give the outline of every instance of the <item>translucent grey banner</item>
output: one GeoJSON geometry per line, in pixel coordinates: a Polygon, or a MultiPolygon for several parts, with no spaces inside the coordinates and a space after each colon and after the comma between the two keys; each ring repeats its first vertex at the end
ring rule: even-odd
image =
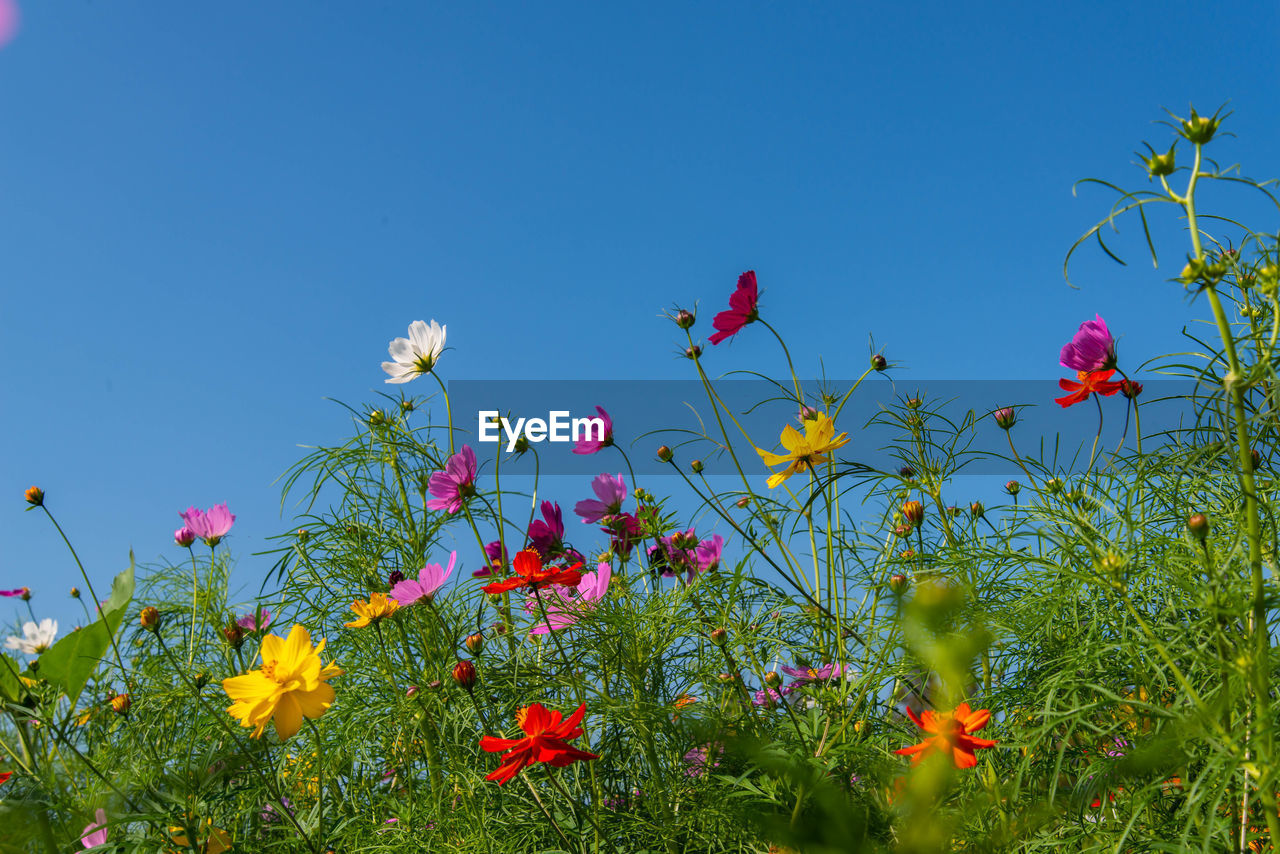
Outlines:
{"type": "MultiPolygon", "coordinates": [[[[701,459],[706,475],[736,474],[733,461],[723,449],[727,437],[748,475],[769,473],[751,446],[785,454],[779,439],[785,425],[805,432],[793,388],[762,380],[725,380],[713,385],[721,406],[713,406],[701,381],[565,381],[453,380],[448,385],[457,444],[469,444],[482,462],[500,454],[502,472],[519,474],[584,475],[626,470],[618,450],[625,452],[636,474],[671,474],[673,469],[656,457],[659,446],[670,447],[678,465],[701,459]],[[601,427],[596,407],[603,408],[612,424],[612,443],[594,453],[575,453],[575,447],[590,451],[601,427]]],[[[935,442],[949,444],[954,433],[966,464],[963,474],[1016,476],[1021,470],[1011,458],[1008,438],[992,413],[1011,406],[1018,418],[1011,435],[1021,456],[1044,459],[1061,471],[1084,468],[1102,419],[1098,450],[1109,453],[1121,445],[1133,449],[1139,421],[1144,444],[1169,441],[1169,434],[1193,427],[1198,415],[1194,381],[1153,379],[1142,383],[1137,420],[1131,401],[1121,393],[1086,398],[1065,408],[1054,401],[1069,394],[1054,380],[981,381],[973,380],[893,381],[872,375],[841,404],[853,382],[804,380],[800,387],[808,406],[833,415],[837,433],[847,433],[849,442],[832,454],[839,464],[896,473],[902,464],[894,449],[910,438],[907,412],[918,412],[935,442]]]]}

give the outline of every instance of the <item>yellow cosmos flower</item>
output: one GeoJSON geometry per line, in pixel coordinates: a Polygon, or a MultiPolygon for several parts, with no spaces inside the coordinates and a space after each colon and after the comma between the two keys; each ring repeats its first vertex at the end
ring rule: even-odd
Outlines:
{"type": "Polygon", "coordinates": [[[223,681],[223,688],[235,703],[226,710],[246,727],[255,727],[253,737],[260,737],[268,721],[273,721],[278,735],[282,741],[291,738],[300,729],[303,716],[313,719],[321,717],[335,700],[335,692],[326,681],[344,672],[334,665],[322,665],[319,657],[325,646],[323,639],[313,648],[309,634],[303,626],[295,623],[286,639],[269,634],[263,637],[260,648],[263,663],[261,668],[223,681]]]}
{"type": "MultiPolygon", "coordinates": [[[[207,830],[205,838],[197,848],[200,854],[221,854],[231,849],[231,841],[230,836],[224,829],[213,827],[211,819],[205,822],[207,830]]],[[[183,828],[178,826],[170,826],[169,830],[172,842],[185,850],[191,847],[190,843],[183,828]]]]}
{"type": "Polygon", "coordinates": [[[394,614],[400,607],[398,600],[388,597],[385,593],[376,592],[371,594],[368,602],[358,600],[352,603],[351,608],[357,615],[358,619],[343,625],[355,628],[368,626],[372,622],[394,614]]]}
{"type": "Polygon", "coordinates": [[[780,436],[780,442],[789,453],[777,454],[757,448],[757,452],[766,466],[771,467],[786,463],[787,468],[770,476],[767,482],[768,488],[774,488],[794,474],[829,460],[828,453],[845,445],[849,440],[846,433],[835,434],[834,424],[826,413],[819,412],[815,417],[804,421],[804,435],[790,425],[785,426],[780,436]]]}

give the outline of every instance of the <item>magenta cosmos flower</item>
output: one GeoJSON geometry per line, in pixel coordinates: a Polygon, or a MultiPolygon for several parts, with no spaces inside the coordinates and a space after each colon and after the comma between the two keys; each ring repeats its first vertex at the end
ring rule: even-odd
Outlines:
{"type": "Polygon", "coordinates": [[[807,684],[819,683],[838,678],[846,672],[843,666],[839,664],[829,664],[816,668],[810,667],[806,668],[782,666],[780,669],[785,673],[795,679],[792,687],[800,687],[807,684]]]}
{"type": "Polygon", "coordinates": [[[175,545],[186,548],[191,546],[197,538],[196,533],[190,528],[185,525],[175,531],[174,536],[175,545]]]}
{"type": "Polygon", "coordinates": [[[18,597],[23,596],[24,593],[29,593],[29,588],[24,587],[8,590],[0,590],[0,597],[18,597]]]}
{"type": "Polygon", "coordinates": [[[1101,315],[1096,315],[1096,319],[1082,323],[1070,342],[1063,346],[1060,356],[1060,364],[1071,370],[1088,373],[1114,369],[1117,363],[1116,350],[1116,343],[1101,315]]]}
{"type": "Polygon", "coordinates": [[[267,609],[263,608],[252,613],[242,616],[236,621],[238,626],[250,632],[265,630],[272,621],[272,615],[267,609]]]}
{"type": "Polygon", "coordinates": [[[543,519],[531,521],[527,533],[530,547],[539,554],[545,564],[563,556],[571,562],[583,562],[583,556],[575,550],[566,546],[563,539],[565,532],[561,509],[557,502],[544,501],[541,505],[543,519]]]}
{"type": "Polygon", "coordinates": [[[507,552],[500,541],[495,540],[485,545],[484,550],[486,558],[486,565],[480,569],[473,572],[472,576],[477,578],[490,576],[496,572],[503,572],[507,561],[507,552]]]}
{"type": "MultiPolygon", "coordinates": [[[[531,630],[530,635],[540,635],[569,626],[576,622],[583,613],[593,607],[606,594],[611,578],[612,572],[610,562],[600,562],[596,571],[584,574],[576,589],[576,595],[567,595],[558,587],[544,604],[547,620],[531,630]]],[[[535,613],[541,614],[535,599],[533,604],[535,613]]]]}
{"type": "Polygon", "coordinates": [[[623,557],[629,555],[636,542],[641,538],[642,529],[636,516],[629,513],[619,513],[606,516],[601,519],[602,524],[600,530],[610,535],[610,546],[613,551],[623,557]]]}
{"type": "Polygon", "coordinates": [[[446,569],[439,564],[428,564],[421,569],[417,580],[408,579],[399,582],[390,590],[390,596],[399,602],[400,606],[409,606],[423,599],[430,600],[449,578],[456,565],[457,553],[453,550],[446,569]]]}
{"type": "Polygon", "coordinates": [[[477,473],[477,460],[473,450],[467,445],[463,445],[461,449],[447,460],[444,470],[432,474],[428,483],[428,490],[435,497],[427,502],[427,509],[444,510],[451,514],[457,513],[461,509],[463,500],[474,493],[474,485],[477,473]]]}
{"type": "Polygon", "coordinates": [[[740,275],[736,288],[729,301],[730,308],[717,314],[713,320],[713,327],[718,330],[709,337],[710,344],[716,345],[735,335],[746,325],[758,319],[758,289],[755,271],[748,271],[740,275]]]}
{"type": "Polygon", "coordinates": [[[611,418],[604,408],[598,405],[595,408],[599,417],[604,423],[604,432],[603,439],[598,441],[591,437],[594,433],[589,427],[583,438],[578,439],[572,453],[584,455],[594,454],[606,447],[613,445],[613,423],[611,418]]]}
{"type": "Polygon", "coordinates": [[[627,497],[627,488],[621,474],[613,475],[602,473],[592,481],[592,488],[596,495],[597,499],[585,499],[576,503],[574,510],[582,519],[584,523],[595,523],[607,516],[619,513],[622,505],[627,497]]]}
{"type": "Polygon", "coordinates": [[[193,506],[181,514],[185,527],[212,548],[227,534],[237,517],[230,513],[225,502],[202,512],[193,506]]]}
{"type": "Polygon", "coordinates": [[[95,822],[86,826],[82,832],[81,842],[86,849],[92,848],[106,844],[108,840],[108,832],[106,826],[107,820],[105,811],[99,807],[95,812],[95,822]]]}

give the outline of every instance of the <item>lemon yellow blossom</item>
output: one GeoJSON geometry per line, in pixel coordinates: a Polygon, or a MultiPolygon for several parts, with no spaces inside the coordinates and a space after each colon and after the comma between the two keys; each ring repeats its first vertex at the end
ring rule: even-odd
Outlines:
{"type": "Polygon", "coordinates": [[[376,592],[371,594],[368,602],[359,599],[351,604],[351,610],[357,614],[358,619],[343,625],[355,628],[368,626],[372,622],[394,614],[399,608],[399,601],[393,598],[389,598],[386,593],[376,592]]]}
{"type": "Polygon", "coordinates": [[[286,639],[269,634],[263,637],[260,649],[262,668],[223,681],[223,688],[234,703],[226,710],[246,727],[255,727],[253,737],[260,737],[268,721],[273,721],[278,735],[282,741],[292,737],[300,729],[303,716],[314,719],[321,717],[335,700],[335,692],[326,682],[344,672],[333,664],[323,666],[319,657],[325,646],[323,639],[313,648],[309,634],[303,626],[295,623],[286,639]]]}
{"type": "Polygon", "coordinates": [[[846,432],[836,436],[834,424],[826,413],[819,412],[815,417],[805,420],[803,434],[790,425],[784,427],[779,440],[786,450],[787,454],[778,454],[757,448],[758,453],[766,466],[772,467],[786,463],[787,468],[770,476],[767,482],[769,489],[778,486],[792,475],[829,460],[828,453],[845,445],[849,440],[846,432]]]}

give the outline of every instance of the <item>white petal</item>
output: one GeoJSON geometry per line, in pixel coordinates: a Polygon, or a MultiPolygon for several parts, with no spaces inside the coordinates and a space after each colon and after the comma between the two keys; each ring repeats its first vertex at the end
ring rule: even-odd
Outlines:
{"type": "Polygon", "coordinates": [[[431,330],[424,321],[419,320],[413,322],[409,327],[408,334],[416,352],[420,354],[430,352],[431,338],[431,330]]]}
{"type": "Polygon", "coordinates": [[[430,351],[433,363],[438,358],[445,346],[446,338],[446,331],[447,327],[444,325],[437,325],[433,319],[432,324],[434,333],[435,331],[434,349],[430,351]]]}
{"type": "Polygon", "coordinates": [[[397,362],[407,364],[411,364],[415,358],[415,349],[413,344],[407,339],[398,337],[391,342],[388,349],[390,356],[397,362]]]}
{"type": "Polygon", "coordinates": [[[6,638],[5,648],[17,650],[21,648],[22,640],[16,636],[10,636],[6,638]]]}

